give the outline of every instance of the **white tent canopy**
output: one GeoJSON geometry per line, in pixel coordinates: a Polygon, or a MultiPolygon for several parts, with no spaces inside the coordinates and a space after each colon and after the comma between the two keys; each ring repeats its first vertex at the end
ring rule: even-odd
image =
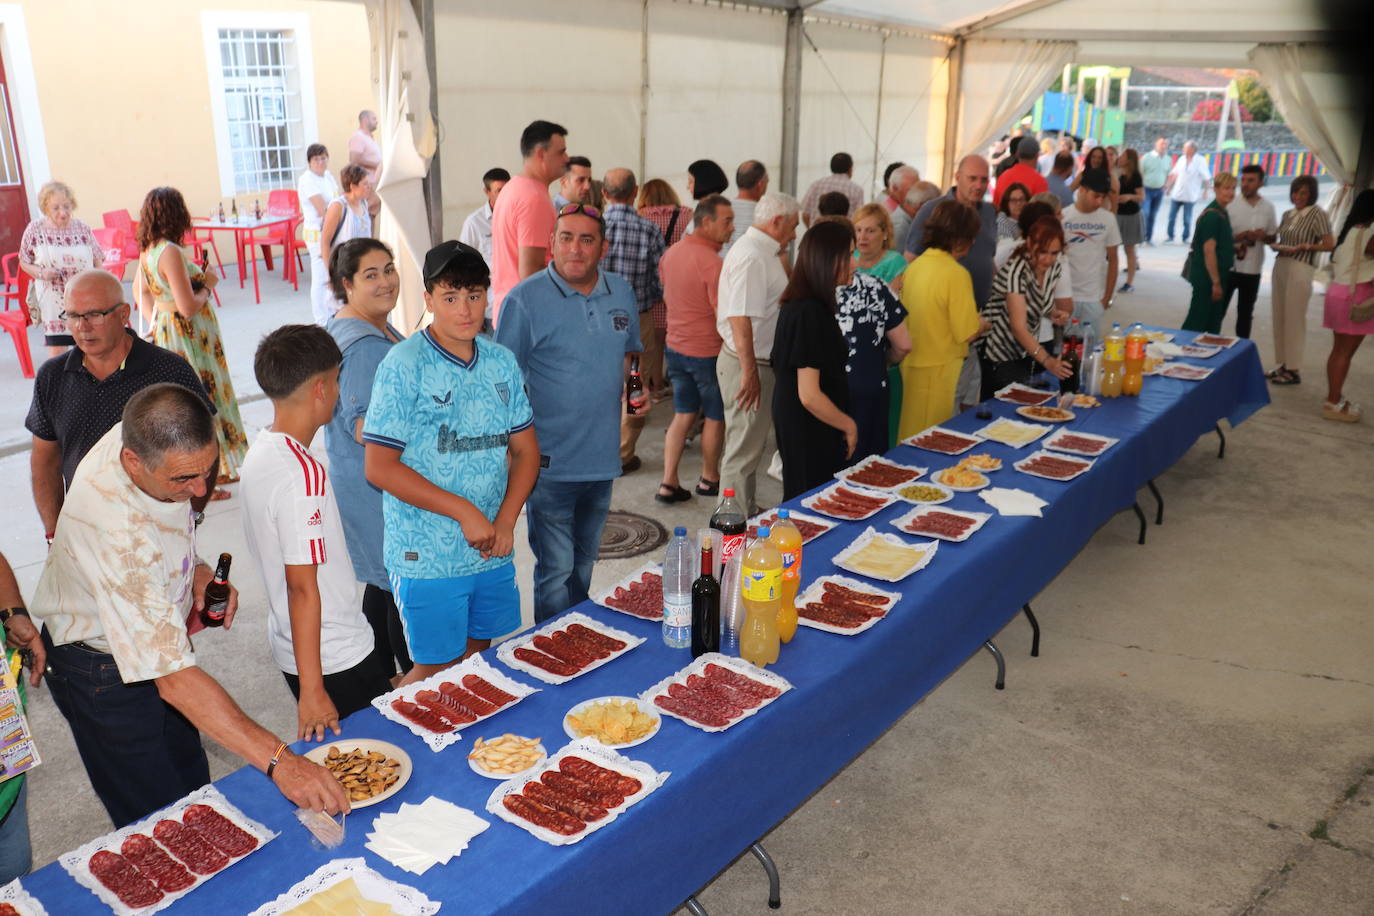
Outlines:
{"type": "Polygon", "coordinates": [[[995,6],[951,0],[777,0],[587,0],[574,6],[537,0],[363,0],[369,8],[379,100],[410,98],[409,108],[392,102],[402,121],[383,119],[385,169],[379,193],[399,224],[418,226],[424,217],[414,213],[416,170],[425,161],[427,120],[417,94],[430,92],[423,68],[425,37],[431,38],[442,191],[443,233],[455,236],[465,215],[482,203],[480,175],[492,166],[519,169],[518,136],[527,122],[542,117],[568,127],[570,152],[590,157],[596,176],[617,165],[672,182],[685,197],[686,166],[697,158],[713,158],[731,176],[737,163],[753,157],[767,164],[774,189],[802,188],[828,172],[829,156],[842,149],[855,157],[855,179],[876,192],[885,163],[901,159],[935,182],[947,181],[957,157],[979,150],[1009,127],[1070,62],[1257,68],[1296,133],[1344,183],[1369,172],[1372,151],[1361,148],[1367,114],[1351,105],[1324,45],[1331,40],[1315,6],[1280,0],[1134,0],[1026,0],[995,6]],[[411,128],[409,144],[384,142],[403,122],[411,128]],[[405,164],[391,171],[393,151],[405,164]]]}

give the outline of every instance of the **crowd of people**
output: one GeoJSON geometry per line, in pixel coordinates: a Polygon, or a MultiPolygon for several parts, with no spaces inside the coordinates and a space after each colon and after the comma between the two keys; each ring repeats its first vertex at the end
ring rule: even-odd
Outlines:
{"type": "MultiPolygon", "coordinates": [[[[1231,296],[1239,294],[1237,333],[1248,336],[1266,245],[1274,249],[1275,385],[1298,384],[1316,258],[1335,250],[1324,318],[1335,334],[1324,417],[1360,419],[1341,389],[1354,351],[1374,327],[1374,192],[1362,191],[1338,234],[1318,204],[1316,179],[1299,176],[1282,222],[1260,195],[1262,170],[1212,175],[1191,143],[1174,163],[1162,139],[1149,154],[1018,136],[1002,162],[967,155],[943,190],[900,161],[886,169],[880,199],[869,202],[844,152],[800,200],[769,189],[768,169],[757,159],[739,163],[732,199],[725,169],[704,158],[688,166],[690,207],[666,183],[617,166],[595,180],[589,159],[568,154],[568,129],[541,119],[523,130],[519,172],[494,167],[481,176],[485,203],[422,261],[427,327],[408,338],[387,322],[401,291],[393,252],[371,236],[378,155],[367,143],[376,120],[365,111],[336,184],[323,145],[311,145],[300,187],[312,270],[312,324],[283,325],[261,339],[252,366],[274,417],[249,445],[238,411],[210,295],[216,276],[188,255],[189,211],[175,188],[150,190],[141,211],[132,306],[78,219],[72,189],[54,182],[40,193],[43,215],[26,231],[21,266],[33,275],[52,357],[38,372],[29,416],[34,496],[51,551],[31,603],[45,625],[35,632],[7,567],[0,562],[0,603],[10,645],[33,652],[32,683],[45,674],[97,794],[117,826],[135,821],[209,780],[201,732],[264,771],[294,804],[334,812],[349,808],[337,781],[250,719],[196,659],[192,646],[213,568],[194,552],[205,504],[239,482],[245,539],[268,598],[270,651],[297,703],[297,738],[321,740],[382,692],[440,671],[519,627],[520,598],[513,565],[516,518],[527,513],[537,623],[587,598],[615,478],[637,471],[644,413],[626,409],[626,377],[638,362],[654,400],[673,399],[657,500],[673,504],[733,488],[750,514],[759,510],[758,481],[775,440],[788,500],[829,480],[835,472],[987,398],[1004,385],[1069,375],[1056,353],[1063,326],[1075,319],[1099,334],[1116,295],[1134,288],[1136,246],[1150,243],[1163,197],[1170,199],[1167,239],[1181,210],[1192,296],[1183,327],[1218,332],[1231,296]],[[680,480],[680,459],[690,440],[700,440],[703,470],[690,488],[680,480]],[[128,326],[135,306],[153,329],[147,341],[128,326]],[[1126,282],[1117,287],[1120,249],[1126,249],[1126,282]],[[327,462],[310,449],[322,428],[327,462]]],[[[0,823],[0,866],[14,836],[0,823]]],[[[223,626],[232,627],[238,599],[232,590],[223,626]]]]}

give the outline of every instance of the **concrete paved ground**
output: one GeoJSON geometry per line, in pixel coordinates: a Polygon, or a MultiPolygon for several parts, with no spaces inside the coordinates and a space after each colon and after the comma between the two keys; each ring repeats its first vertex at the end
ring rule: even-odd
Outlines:
{"type": "MultiPolygon", "coordinates": [[[[976,656],[764,839],[782,870],[784,912],[798,914],[1374,914],[1374,691],[1368,565],[1373,498],[1359,476],[1370,466],[1374,436],[1369,423],[1341,426],[1319,418],[1328,341],[1314,297],[1304,385],[1272,390],[1274,403],[1228,436],[1227,458],[1217,461],[1213,436],[1203,439],[1159,481],[1167,501],[1165,522],[1137,547],[1133,517],[1111,519],[1034,603],[1044,631],[1041,658],[1028,658],[1029,630],[1019,617],[996,639],[1008,658],[1008,688],[994,692],[992,659],[976,656]]],[[[33,693],[30,712],[45,761],[32,775],[30,806],[37,865],[109,829],[76,757],[66,726],[42,690],[33,693]]],[[[295,725],[289,694],[265,651],[261,585],[247,562],[234,572],[247,609],[235,630],[198,639],[201,662],[266,726],[284,734],[295,725]]],[[[42,533],[28,497],[22,417],[30,389],[0,346],[0,466],[8,487],[0,545],[31,591],[43,559],[42,533]]],[[[308,302],[275,279],[261,307],[234,289],[220,314],[246,421],[254,432],[271,416],[251,380],[251,350],[261,333],[283,322],[309,320],[308,302]]],[[[1117,298],[1120,318],[1177,325],[1186,310],[1186,284],[1176,276],[1184,248],[1144,248],[1137,293],[1117,298]]],[[[703,525],[711,507],[694,502],[666,509],[652,500],[668,408],[660,405],[641,443],[646,468],[616,483],[614,506],[655,516],[667,524],[703,525]]],[[[766,912],[763,872],[750,856],[726,868],[698,897],[714,916],[766,912]]],[[[202,533],[202,553],[243,552],[237,503],[215,503],[202,533]]],[[[1359,352],[1347,393],[1374,406],[1374,355],[1359,352]]],[[[1267,365],[1272,348],[1266,283],[1254,334],[1267,365]]],[[[611,581],[642,559],[598,564],[596,581],[611,581]]],[[[240,762],[212,746],[212,772],[223,776],[240,762]]],[[[517,559],[526,595],[531,563],[521,535],[517,559]]],[[[685,476],[700,469],[694,449],[685,458],[685,476]]],[[[770,483],[761,496],[775,501],[779,489],[770,483]]]]}

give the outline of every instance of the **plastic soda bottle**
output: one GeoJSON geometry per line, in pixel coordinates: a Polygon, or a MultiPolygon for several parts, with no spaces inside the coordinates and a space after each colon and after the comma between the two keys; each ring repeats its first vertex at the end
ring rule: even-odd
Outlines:
{"type": "Polygon", "coordinates": [[[679,526],[674,529],[674,535],[668,546],[662,572],[664,607],[662,630],[665,644],[673,648],[685,648],[691,645],[692,603],[691,596],[695,567],[692,545],[687,538],[686,527],[679,526]]]}
{"type": "Polygon", "coordinates": [[[724,488],[722,499],[710,518],[709,527],[721,533],[718,542],[719,546],[715,560],[716,574],[719,580],[723,568],[733,556],[742,553],[744,549],[747,520],[744,509],[737,500],[734,488],[724,488]]]}
{"type": "Polygon", "coordinates": [[[1128,396],[1139,396],[1143,386],[1143,373],[1148,339],[1143,325],[1137,322],[1130,329],[1125,339],[1124,360],[1124,374],[1121,393],[1128,396]]]}
{"type": "Polygon", "coordinates": [[[1126,340],[1119,323],[1114,323],[1109,333],[1105,336],[1102,363],[1103,374],[1101,396],[1110,398],[1121,395],[1123,383],[1126,340]]]}
{"type": "Polygon", "coordinates": [[[771,526],[769,538],[781,555],[782,565],[782,575],[780,601],[777,623],[779,638],[784,643],[790,642],[797,630],[798,616],[795,601],[799,589],[803,544],[800,530],[790,520],[790,512],[786,508],[777,511],[778,520],[771,526]]]}
{"type": "Polygon", "coordinates": [[[760,667],[777,662],[779,655],[779,639],[777,620],[780,601],[782,570],[782,556],[770,539],[770,529],[766,526],[758,528],[758,538],[745,550],[741,572],[741,589],[746,615],[739,641],[740,657],[760,667]]]}

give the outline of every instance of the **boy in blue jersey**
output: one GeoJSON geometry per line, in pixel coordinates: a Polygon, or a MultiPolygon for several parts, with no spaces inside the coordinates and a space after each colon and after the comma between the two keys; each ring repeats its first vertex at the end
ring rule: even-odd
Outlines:
{"type": "Polygon", "coordinates": [[[384,492],[384,560],[415,666],[400,683],[413,683],[455,663],[519,626],[519,599],[512,555],[515,523],[539,473],[539,448],[521,371],[510,350],[478,335],[482,328],[491,274],[479,252],[457,241],[447,241],[428,252],[424,262],[425,302],[434,319],[429,327],[393,347],[378,368],[363,433],[366,478],[384,492]]]}

